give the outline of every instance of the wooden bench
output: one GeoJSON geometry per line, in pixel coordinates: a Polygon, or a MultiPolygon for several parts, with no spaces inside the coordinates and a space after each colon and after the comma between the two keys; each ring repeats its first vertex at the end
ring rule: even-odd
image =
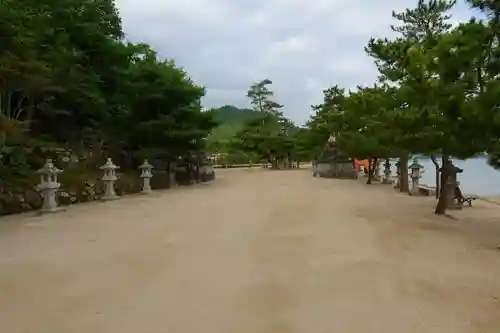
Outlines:
{"type": "Polygon", "coordinates": [[[472,196],[468,197],[457,198],[457,202],[461,205],[462,205],[466,202],[470,208],[472,205],[472,201],[476,200],[479,198],[472,196]]]}
{"type": "Polygon", "coordinates": [[[474,196],[467,196],[463,195],[463,194],[459,186],[460,185],[457,185],[454,192],[454,198],[457,202],[460,205],[464,205],[462,204],[467,203],[470,208],[472,205],[472,201],[476,200],[478,198],[474,196]]]}

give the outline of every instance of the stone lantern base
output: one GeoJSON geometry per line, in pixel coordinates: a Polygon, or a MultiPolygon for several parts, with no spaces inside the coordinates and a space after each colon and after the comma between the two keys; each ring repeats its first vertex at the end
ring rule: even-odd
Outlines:
{"type": "Polygon", "coordinates": [[[420,196],[421,194],[419,188],[420,187],[419,182],[419,178],[412,178],[411,181],[411,186],[410,190],[409,195],[416,196],[420,196]]]}
{"type": "Polygon", "coordinates": [[[56,213],[64,211],[66,211],[66,209],[62,207],[57,207],[53,208],[44,208],[40,209],[37,213],[37,215],[43,215],[47,214],[56,213]]]}
{"type": "Polygon", "coordinates": [[[120,198],[120,196],[116,195],[114,196],[105,196],[101,197],[101,200],[104,201],[109,201],[116,200],[120,198]]]}

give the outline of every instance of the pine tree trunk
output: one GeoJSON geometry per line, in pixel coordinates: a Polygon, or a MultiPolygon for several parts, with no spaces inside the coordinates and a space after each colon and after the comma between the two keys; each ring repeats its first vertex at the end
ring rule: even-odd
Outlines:
{"type": "Polygon", "coordinates": [[[376,162],[377,164],[377,158],[369,158],[368,161],[368,177],[366,183],[367,184],[372,184],[373,177],[375,172],[376,162]]]}
{"type": "Polygon", "coordinates": [[[400,180],[399,179],[400,188],[400,192],[405,193],[409,193],[408,171],[408,161],[409,159],[407,154],[403,154],[405,155],[401,155],[400,160],[400,176],[399,174],[400,180]]]}
{"type": "Polygon", "coordinates": [[[436,199],[438,199],[440,194],[441,188],[443,188],[442,183],[442,182],[440,179],[440,170],[439,172],[440,167],[435,156],[430,156],[431,160],[433,163],[435,167],[436,179],[436,199]]]}
{"type": "Polygon", "coordinates": [[[449,195],[452,195],[453,191],[448,181],[451,172],[450,167],[449,158],[447,155],[443,155],[442,158],[441,186],[441,190],[435,210],[435,214],[440,215],[445,215],[446,213],[447,205],[449,201],[449,195]]]}

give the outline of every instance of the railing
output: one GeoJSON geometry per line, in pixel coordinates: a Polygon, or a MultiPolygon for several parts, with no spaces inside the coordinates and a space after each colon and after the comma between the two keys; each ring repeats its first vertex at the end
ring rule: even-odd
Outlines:
{"type": "Polygon", "coordinates": [[[242,168],[261,167],[265,167],[269,165],[266,163],[255,163],[257,164],[251,163],[247,163],[245,164],[224,164],[214,165],[211,167],[216,168],[242,168]]]}

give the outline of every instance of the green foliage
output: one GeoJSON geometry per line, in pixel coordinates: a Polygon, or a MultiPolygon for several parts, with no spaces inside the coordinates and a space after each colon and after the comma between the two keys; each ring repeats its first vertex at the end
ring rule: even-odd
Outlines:
{"type": "Polygon", "coordinates": [[[399,33],[403,38],[417,42],[424,40],[433,36],[442,34],[448,31],[451,27],[451,25],[448,21],[452,16],[446,13],[455,6],[457,0],[432,0],[428,1],[422,0],[418,0],[417,6],[414,8],[407,8],[404,12],[400,13],[393,11],[392,16],[400,22],[402,23],[398,26],[391,25],[392,30],[399,33]]]}
{"type": "Polygon", "coordinates": [[[207,147],[207,151],[212,154],[222,154],[224,158],[218,162],[229,164],[234,164],[247,163],[250,161],[258,162],[258,158],[252,154],[239,149],[235,143],[239,131],[244,127],[245,121],[254,119],[261,114],[249,109],[239,109],[233,106],[227,105],[222,107],[210,110],[214,121],[219,124],[217,127],[213,128],[206,141],[207,147]]]}
{"type": "Polygon", "coordinates": [[[268,79],[265,79],[253,84],[248,91],[247,95],[250,99],[255,111],[260,112],[264,112],[271,113],[275,115],[279,116],[282,114],[278,111],[284,106],[272,100],[274,94],[269,87],[272,83],[272,81],[268,79]]]}
{"type": "Polygon", "coordinates": [[[172,60],[161,60],[154,50],[146,44],[133,44],[124,42],[121,21],[113,0],[100,0],[83,2],[75,0],[54,0],[43,4],[33,0],[5,0],[0,3],[0,38],[2,42],[0,53],[0,148],[14,144],[35,145],[41,140],[60,146],[65,146],[83,150],[90,146],[98,147],[108,155],[134,155],[148,150],[151,159],[157,156],[171,159],[204,149],[204,139],[216,124],[211,113],[202,112],[201,99],[205,93],[205,89],[193,83],[183,68],[179,68],[172,60]]]}
{"type": "Polygon", "coordinates": [[[219,108],[211,109],[214,121],[220,124],[236,123],[236,122],[240,123],[246,120],[255,119],[259,114],[253,110],[249,109],[240,109],[234,106],[230,105],[226,105],[219,108]]]}
{"type": "Polygon", "coordinates": [[[273,93],[270,89],[271,81],[267,79],[259,82],[251,86],[249,90],[248,95],[257,112],[259,110],[259,116],[253,119],[247,120],[242,127],[237,133],[232,141],[232,147],[252,154],[273,164],[276,168],[280,162],[298,160],[298,161],[310,158],[309,142],[308,131],[297,127],[279,111],[283,106],[271,100],[273,93]]]}
{"type": "Polygon", "coordinates": [[[277,163],[286,159],[290,160],[294,159],[297,160],[308,159],[308,143],[306,139],[305,130],[299,128],[286,118],[278,117],[271,113],[264,113],[258,118],[246,122],[242,129],[237,133],[236,138],[233,142],[233,146],[247,152],[250,152],[271,163],[277,163]]]}
{"type": "MultiPolygon", "coordinates": [[[[374,60],[380,75],[373,87],[358,87],[357,91],[346,92],[337,86],[324,91],[324,104],[312,107],[316,112],[307,124],[310,131],[310,143],[320,149],[331,134],[336,135],[339,148],[350,156],[364,158],[400,157],[405,160],[409,154],[443,155],[443,179],[447,178],[450,172],[448,156],[467,158],[488,151],[490,163],[496,166],[500,165],[500,124],[499,103],[500,85],[498,79],[500,72],[500,7],[497,1],[481,0],[468,0],[472,6],[484,12],[489,19],[482,21],[473,18],[454,27],[448,21],[451,17],[449,11],[456,1],[438,0],[419,0],[416,7],[407,9],[401,13],[393,13],[393,17],[400,22],[390,28],[399,35],[392,39],[384,38],[371,38],[365,50],[374,60]]],[[[436,213],[443,213],[443,195],[441,195],[436,213]]]]}
{"type": "Polygon", "coordinates": [[[311,158],[310,142],[308,129],[300,129],[296,126],[279,111],[283,106],[272,100],[273,93],[270,88],[272,82],[266,79],[252,85],[247,94],[254,106],[254,110],[240,109],[233,106],[224,106],[220,108],[211,110],[215,119],[220,125],[213,130],[207,139],[208,152],[220,155],[219,161],[226,163],[241,163],[256,162],[264,160],[276,166],[279,162],[295,160],[307,160],[311,158]]]}

